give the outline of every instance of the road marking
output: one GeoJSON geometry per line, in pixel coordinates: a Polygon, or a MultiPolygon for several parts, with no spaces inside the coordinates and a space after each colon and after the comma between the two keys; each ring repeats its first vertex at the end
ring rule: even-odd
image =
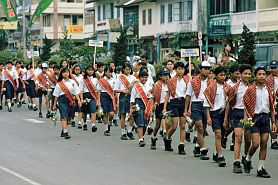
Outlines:
{"type": "Polygon", "coordinates": [[[44,121],[42,121],[34,119],[23,119],[26,121],[33,123],[44,123],[44,121]]]}
{"type": "Polygon", "coordinates": [[[41,184],[34,181],[33,180],[26,177],[22,175],[7,168],[0,165],[0,169],[20,179],[23,181],[28,183],[32,185],[41,185],[41,184]]]}

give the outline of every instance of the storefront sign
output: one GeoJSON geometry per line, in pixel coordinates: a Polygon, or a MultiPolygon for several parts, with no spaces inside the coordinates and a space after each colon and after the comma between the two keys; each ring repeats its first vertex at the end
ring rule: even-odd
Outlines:
{"type": "Polygon", "coordinates": [[[69,33],[83,33],[83,26],[79,25],[69,25],[71,26],[67,26],[67,29],[69,33]]]}

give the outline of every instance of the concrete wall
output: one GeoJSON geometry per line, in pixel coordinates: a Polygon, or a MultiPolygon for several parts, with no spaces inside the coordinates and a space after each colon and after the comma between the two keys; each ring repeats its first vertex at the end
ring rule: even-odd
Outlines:
{"type": "Polygon", "coordinates": [[[273,31],[278,30],[278,7],[275,8],[262,10],[259,11],[258,22],[258,31],[273,31]]]}
{"type": "Polygon", "coordinates": [[[245,24],[252,32],[256,32],[256,11],[251,11],[247,12],[235,13],[230,16],[231,29],[231,33],[234,34],[241,34],[243,29],[243,24],[245,24]]]}
{"type": "Polygon", "coordinates": [[[259,0],[259,8],[260,10],[263,9],[273,8],[278,7],[278,1],[276,0],[259,0]]]}

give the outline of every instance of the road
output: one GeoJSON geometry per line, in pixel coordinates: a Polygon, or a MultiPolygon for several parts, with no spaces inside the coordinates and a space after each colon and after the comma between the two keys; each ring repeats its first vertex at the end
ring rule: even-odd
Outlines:
{"type": "MultiPolygon", "coordinates": [[[[227,185],[244,184],[261,185],[262,183],[273,184],[277,184],[278,180],[278,151],[269,150],[266,167],[272,177],[271,179],[262,179],[256,177],[256,170],[254,170],[249,175],[245,174],[237,175],[232,173],[233,153],[227,150],[223,151],[228,164],[226,168],[219,168],[212,160],[204,161],[194,158],[192,152],[195,144],[190,143],[186,143],[187,156],[181,156],[177,154],[177,132],[173,139],[173,146],[176,150],[171,153],[163,151],[163,142],[161,137],[159,137],[157,150],[154,151],[150,150],[150,136],[146,136],[147,144],[145,148],[138,148],[138,140],[130,141],[124,141],[120,140],[120,127],[112,127],[112,135],[108,137],[103,136],[103,126],[98,124],[98,131],[95,133],[90,132],[90,126],[88,131],[79,130],[76,128],[68,128],[72,137],[69,141],[59,137],[60,131],[60,126],[54,127],[47,118],[39,119],[38,112],[31,111],[24,107],[20,109],[14,108],[13,113],[8,113],[6,109],[0,112],[0,185],[109,185],[150,185],[177,184],[201,185],[199,184],[214,185],[223,184],[227,185]]],[[[213,148],[213,134],[209,128],[209,135],[206,140],[207,144],[210,149],[209,155],[212,156],[213,148]]],[[[253,157],[253,163],[254,169],[256,169],[258,161],[258,155],[253,157]]]]}

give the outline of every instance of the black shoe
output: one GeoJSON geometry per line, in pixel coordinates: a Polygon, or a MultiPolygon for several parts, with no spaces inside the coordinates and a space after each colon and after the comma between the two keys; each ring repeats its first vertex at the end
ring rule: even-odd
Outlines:
{"type": "Polygon", "coordinates": [[[11,106],[13,107],[14,106],[14,102],[11,102],[11,106]]]}
{"type": "Polygon", "coordinates": [[[218,154],[214,154],[213,152],[213,161],[218,162],[218,154]]]}
{"type": "Polygon", "coordinates": [[[125,134],[121,135],[121,140],[128,140],[127,136],[128,135],[125,134]]]}
{"type": "Polygon", "coordinates": [[[51,117],[51,113],[49,112],[47,112],[46,117],[46,118],[50,118],[51,117]]]}
{"type": "Polygon", "coordinates": [[[109,121],[109,126],[112,127],[113,125],[112,126],[112,121],[109,121]]]}
{"type": "Polygon", "coordinates": [[[140,139],[139,143],[139,147],[144,147],[146,144],[144,140],[142,142],[140,139]]]}
{"type": "Polygon", "coordinates": [[[12,112],[12,109],[10,108],[8,108],[8,112],[12,112]]]}
{"type": "Polygon", "coordinates": [[[76,127],[75,122],[76,121],[72,121],[71,124],[72,127],[76,127]]]}
{"type": "Polygon", "coordinates": [[[165,151],[173,151],[173,148],[171,146],[171,142],[172,140],[171,139],[167,139],[165,135],[164,140],[165,151]]]}
{"type": "Polygon", "coordinates": [[[230,151],[234,151],[234,145],[233,142],[230,146],[230,151]]]}
{"type": "Polygon", "coordinates": [[[198,137],[194,136],[193,143],[196,144],[197,142],[197,138],[198,137]]]}
{"type": "Polygon", "coordinates": [[[241,174],[242,172],[242,170],[241,165],[239,161],[235,161],[233,165],[233,173],[241,174]]]}
{"type": "Polygon", "coordinates": [[[28,109],[31,110],[33,110],[33,107],[29,105],[28,104],[28,109]]]}
{"type": "Polygon", "coordinates": [[[37,106],[33,107],[33,111],[37,111],[39,109],[36,107],[37,106]]]}
{"type": "Polygon", "coordinates": [[[19,106],[21,107],[22,106],[22,102],[19,102],[19,106]]]}
{"type": "Polygon", "coordinates": [[[71,137],[68,133],[67,131],[65,134],[64,132],[64,138],[66,139],[70,139],[71,137]]]}
{"type": "Polygon", "coordinates": [[[184,149],[184,144],[180,144],[178,147],[178,154],[182,155],[186,155],[186,153],[184,149]]]}
{"type": "Polygon", "coordinates": [[[65,137],[65,134],[62,129],[60,136],[61,137],[65,137]]]}
{"type": "MultiPolygon", "coordinates": [[[[246,157],[243,157],[242,155],[242,159],[241,162],[243,166],[246,161],[247,163],[246,157]]],[[[253,169],[252,165],[251,164],[250,169],[253,169]]]]}
{"type": "Polygon", "coordinates": [[[22,100],[22,104],[26,104],[26,101],[24,100],[22,100]]]}
{"type": "Polygon", "coordinates": [[[84,123],[83,128],[84,131],[89,130],[87,128],[87,124],[85,124],[84,123]]]}
{"type": "Polygon", "coordinates": [[[134,140],[134,137],[132,132],[127,132],[127,136],[130,140],[134,140]]]}
{"type": "Polygon", "coordinates": [[[250,173],[251,167],[251,161],[244,160],[246,161],[243,163],[244,171],[246,173],[250,173]]]}
{"type": "Polygon", "coordinates": [[[0,105],[0,110],[4,109],[3,108],[3,107],[4,106],[0,105]]]}
{"type": "Polygon", "coordinates": [[[227,141],[228,139],[223,137],[221,141],[222,141],[221,144],[222,148],[226,149],[227,141]]]}
{"type": "Polygon", "coordinates": [[[278,145],[277,140],[275,143],[274,141],[271,145],[271,149],[278,150],[278,145]]]}
{"type": "Polygon", "coordinates": [[[117,120],[113,120],[113,124],[117,127],[118,125],[117,120]]]}
{"type": "Polygon", "coordinates": [[[156,150],[156,144],[157,138],[151,138],[151,150],[156,150]]]}
{"type": "Polygon", "coordinates": [[[153,133],[153,129],[150,127],[148,127],[147,130],[147,134],[150,135],[153,133]]]}
{"type": "Polygon", "coordinates": [[[41,112],[39,112],[39,118],[43,118],[43,116],[41,112]]]}
{"type": "Polygon", "coordinates": [[[108,131],[110,130],[108,130],[104,132],[104,136],[110,136],[112,134],[108,131]]]}
{"type": "Polygon", "coordinates": [[[20,104],[18,102],[17,107],[18,108],[20,108],[20,104]]]}
{"type": "Polygon", "coordinates": [[[80,124],[78,124],[77,128],[80,129],[82,129],[82,125],[80,124]]]}
{"type": "Polygon", "coordinates": [[[194,157],[200,157],[201,155],[200,147],[195,146],[194,150],[193,151],[194,157]]]}
{"type": "Polygon", "coordinates": [[[203,160],[209,160],[209,157],[207,156],[208,150],[209,149],[205,149],[201,151],[201,154],[200,159],[203,160]]]}
{"type": "Polygon", "coordinates": [[[225,167],[226,165],[225,158],[223,157],[218,157],[218,166],[221,167],[225,167]]]}
{"type": "Polygon", "coordinates": [[[95,126],[92,127],[92,132],[96,132],[97,131],[97,127],[95,126]]]}
{"type": "Polygon", "coordinates": [[[163,131],[164,130],[160,130],[159,135],[160,133],[161,138],[162,137],[164,136],[163,131]]]}
{"type": "Polygon", "coordinates": [[[185,138],[187,142],[191,142],[190,133],[186,132],[186,138],[185,138]]]}
{"type": "Polygon", "coordinates": [[[257,177],[268,178],[272,177],[268,174],[268,173],[263,167],[261,170],[257,170],[257,177]]]}

